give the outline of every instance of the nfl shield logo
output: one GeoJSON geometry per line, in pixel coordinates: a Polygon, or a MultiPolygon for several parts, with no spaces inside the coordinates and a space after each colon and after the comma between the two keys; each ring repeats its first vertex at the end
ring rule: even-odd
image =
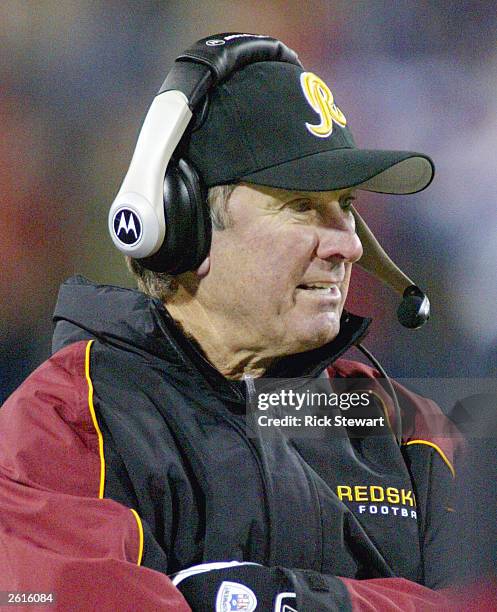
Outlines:
{"type": "Polygon", "coordinates": [[[216,612],[253,612],[257,606],[257,598],[251,589],[240,583],[225,581],[220,586],[216,599],[216,612]]]}
{"type": "Polygon", "coordinates": [[[249,596],[245,594],[239,594],[237,595],[233,594],[230,603],[230,610],[232,611],[247,610],[249,606],[249,596]]]}

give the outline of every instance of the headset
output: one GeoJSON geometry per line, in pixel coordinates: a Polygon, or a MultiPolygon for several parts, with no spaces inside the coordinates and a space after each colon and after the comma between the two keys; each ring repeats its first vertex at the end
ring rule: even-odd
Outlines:
{"type": "MultiPolygon", "coordinates": [[[[235,72],[252,63],[267,61],[287,62],[302,67],[296,53],[278,40],[267,36],[239,33],[224,33],[201,39],[176,58],[173,66],[152,103],[145,118],[128,171],[109,212],[108,223],[110,234],[115,245],[122,253],[138,260],[144,267],[153,271],[174,274],[196,269],[209,253],[212,231],[207,198],[207,189],[200,175],[191,162],[181,156],[178,146],[187,129],[194,129],[203,121],[208,105],[209,91],[227,79],[235,72]]],[[[411,329],[419,328],[428,320],[430,313],[429,299],[410,278],[405,275],[387,255],[357,211],[352,210],[356,220],[357,232],[363,244],[364,254],[358,265],[374,275],[403,297],[397,313],[400,324],[411,329]]]]}

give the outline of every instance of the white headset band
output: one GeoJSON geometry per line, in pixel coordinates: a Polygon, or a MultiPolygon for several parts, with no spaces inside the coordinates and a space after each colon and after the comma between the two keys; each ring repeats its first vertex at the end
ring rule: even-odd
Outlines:
{"type": "Polygon", "coordinates": [[[157,251],[164,239],[166,230],[163,203],[163,182],[168,164],[192,117],[186,96],[180,91],[172,90],[157,95],[153,101],[143,123],[129,168],[119,191],[109,211],[109,230],[114,244],[121,252],[134,258],[148,257],[157,251]]]}

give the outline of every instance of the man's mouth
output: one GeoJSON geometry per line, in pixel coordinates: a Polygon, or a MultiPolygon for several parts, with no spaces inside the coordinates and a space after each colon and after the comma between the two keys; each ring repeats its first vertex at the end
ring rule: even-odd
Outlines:
{"type": "Polygon", "coordinates": [[[314,282],[312,283],[307,283],[298,285],[296,289],[300,289],[315,292],[323,295],[334,293],[339,291],[336,283],[326,282],[314,282]]]}

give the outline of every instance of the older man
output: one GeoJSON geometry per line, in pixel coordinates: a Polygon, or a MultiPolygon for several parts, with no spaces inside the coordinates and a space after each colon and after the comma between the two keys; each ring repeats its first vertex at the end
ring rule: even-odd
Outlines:
{"type": "MultiPolygon", "coordinates": [[[[212,87],[197,122],[184,135],[167,170],[184,157],[208,190],[208,200],[198,201],[197,220],[209,204],[213,227],[203,253],[186,265],[164,264],[164,246],[129,261],[142,291],[95,285],[78,276],[62,286],[55,315],[54,355],[15,392],[0,413],[0,520],[4,565],[0,582],[2,590],[35,592],[61,609],[302,611],[358,609],[440,609],[447,601],[434,590],[447,585],[444,550],[452,475],[450,445],[430,436],[426,422],[436,410],[426,401],[397,385],[396,392],[409,419],[400,447],[390,428],[400,416],[378,380],[378,371],[339,356],[362,339],[370,322],[344,311],[352,265],[363,255],[352,206],[357,188],[406,194],[425,188],[432,178],[432,164],[424,154],[360,150],[355,147],[344,116],[326,83],[296,62],[259,56],[259,48],[250,61],[244,61],[212,87]],[[365,412],[386,424],[357,435],[341,422],[315,436],[273,427],[271,434],[247,422],[246,405],[256,381],[298,379],[320,380],[359,381],[374,399],[365,412]]],[[[120,203],[110,220],[117,240],[128,246],[140,241],[145,222],[134,204],[142,195],[130,197],[128,210],[120,203]]],[[[251,36],[235,34],[199,41],[210,48],[252,44],[251,36]]],[[[169,184],[165,191],[164,213],[170,238],[176,203],[169,184]]],[[[187,252],[197,246],[179,241],[175,248],[187,252]]]]}

